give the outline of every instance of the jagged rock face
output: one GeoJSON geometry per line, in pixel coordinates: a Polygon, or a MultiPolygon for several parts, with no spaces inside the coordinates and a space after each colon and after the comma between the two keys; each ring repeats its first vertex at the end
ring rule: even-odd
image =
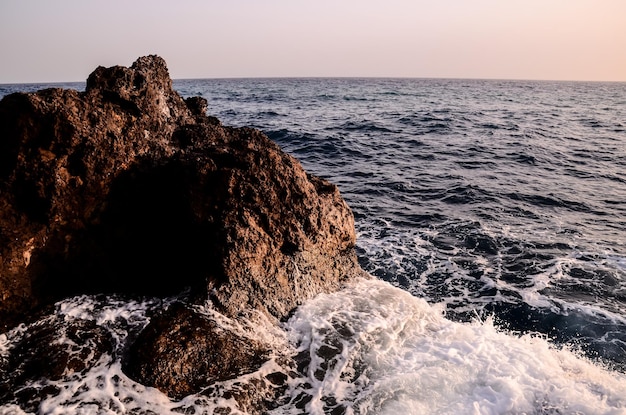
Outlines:
{"type": "MultiPolygon", "coordinates": [[[[0,241],[2,260],[0,267],[0,326],[11,316],[69,294],[101,290],[107,277],[120,280],[114,268],[92,275],[85,259],[95,259],[94,268],[112,259],[114,267],[120,263],[120,257],[110,252],[116,237],[94,235],[113,231],[105,221],[111,217],[110,206],[118,203],[111,193],[130,172],[146,164],[157,165],[167,161],[177,150],[169,143],[178,126],[196,122],[195,116],[181,98],[173,91],[164,61],[156,57],[145,57],[137,60],[131,68],[99,68],[90,76],[84,94],[72,90],[50,89],[31,94],[15,94],[5,97],[0,104],[0,241]]],[[[113,283],[109,291],[129,290],[113,283]]]]}
{"type": "Polygon", "coordinates": [[[282,318],[300,302],[318,292],[332,290],[358,269],[354,255],[355,234],[352,214],[334,185],[306,174],[297,161],[256,130],[227,128],[203,113],[207,103],[198,97],[185,102],[172,88],[164,60],[155,56],[139,58],[131,67],[97,68],[88,78],[86,92],[50,89],[31,94],[15,94],[5,97],[0,105],[0,206],[2,261],[0,268],[0,311],[5,327],[9,316],[67,295],[86,292],[128,292],[144,294],[172,294],[190,285],[202,296],[209,294],[231,316],[248,306],[282,318]]]}
{"type": "MultiPolygon", "coordinates": [[[[190,286],[190,300],[211,302],[230,318],[258,310],[277,319],[285,318],[297,305],[318,293],[332,291],[351,278],[362,273],[355,256],[355,233],[352,213],[333,184],[306,173],[298,162],[256,129],[223,127],[217,119],[206,116],[206,100],[198,97],[183,100],[172,88],[165,61],[155,55],[140,58],[130,67],[97,68],[88,78],[85,92],[57,89],[5,96],[0,105],[0,330],[16,324],[29,311],[71,295],[87,293],[111,293],[153,295],[173,295],[190,286]]],[[[168,332],[161,321],[158,330],[168,332]]]]}

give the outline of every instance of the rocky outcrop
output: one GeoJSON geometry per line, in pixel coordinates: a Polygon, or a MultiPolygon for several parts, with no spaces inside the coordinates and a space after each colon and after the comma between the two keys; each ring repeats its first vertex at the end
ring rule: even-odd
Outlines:
{"type": "MultiPolygon", "coordinates": [[[[231,318],[259,311],[276,319],[285,318],[299,304],[318,293],[336,290],[346,281],[362,273],[355,257],[355,233],[352,213],[332,183],[306,173],[298,162],[260,132],[250,128],[231,128],[206,115],[207,102],[199,96],[185,100],[173,90],[165,62],[157,56],[140,57],[131,67],[97,68],[87,79],[85,92],[52,88],[29,94],[11,94],[0,101],[0,329],[15,325],[24,314],[61,298],[81,293],[111,293],[167,296],[189,288],[188,302],[211,301],[217,309],[231,318]]],[[[154,338],[183,329],[174,317],[149,326],[154,338]]],[[[197,382],[189,379],[190,388],[174,391],[162,380],[151,382],[176,395],[195,389],[197,382]]],[[[134,358],[148,361],[161,354],[141,351],[138,344],[134,358]]],[[[164,376],[134,372],[144,382],[164,376]]],[[[207,343],[197,347],[214,348],[226,346],[207,343]]]]}

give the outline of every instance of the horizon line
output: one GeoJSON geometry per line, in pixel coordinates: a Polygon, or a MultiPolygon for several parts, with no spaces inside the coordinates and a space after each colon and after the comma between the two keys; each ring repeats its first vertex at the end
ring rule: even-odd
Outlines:
{"type": "MultiPolygon", "coordinates": [[[[409,80],[445,80],[468,81],[501,81],[524,82],[561,82],[584,83],[626,83],[626,80],[595,80],[573,79],[559,79],[519,78],[500,78],[478,77],[464,77],[410,76],[354,76],[350,75],[332,76],[316,76],[225,76],[203,77],[170,77],[172,81],[211,80],[252,80],[307,79],[364,79],[379,80],[386,79],[409,80]]],[[[28,85],[47,84],[51,85],[58,84],[67,84],[86,83],[86,80],[58,81],[36,81],[14,82],[0,82],[0,85],[28,85]]]]}

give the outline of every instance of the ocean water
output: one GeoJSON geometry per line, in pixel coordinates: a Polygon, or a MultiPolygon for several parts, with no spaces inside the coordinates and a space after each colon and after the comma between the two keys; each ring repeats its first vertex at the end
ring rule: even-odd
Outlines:
{"type": "MultiPolygon", "coordinates": [[[[182,96],[203,96],[209,101],[209,113],[227,125],[257,127],[302,162],[306,170],[334,182],[355,213],[359,262],[375,279],[358,281],[339,293],[319,296],[302,306],[279,330],[261,321],[249,322],[266,329],[254,331],[281,351],[305,358],[273,414],[626,414],[626,83],[607,83],[418,79],[218,79],[173,81],[182,96]]],[[[120,369],[125,337],[140,330],[163,302],[152,300],[129,303],[110,298],[80,296],[58,303],[55,312],[64,318],[92,321],[114,334],[116,350],[83,376],[29,387],[42,388],[53,383],[57,391],[29,409],[8,402],[0,407],[3,414],[42,413],[242,413],[242,409],[224,393],[255,377],[281,369],[279,359],[272,359],[257,372],[224,384],[212,391],[173,402],[158,391],[132,382],[120,369]]],[[[29,328],[22,326],[0,336],[0,358],[29,328]]],[[[0,96],[15,90],[37,90],[44,85],[0,85],[0,96]]],[[[83,84],[61,85],[81,89],[83,84]]]]}

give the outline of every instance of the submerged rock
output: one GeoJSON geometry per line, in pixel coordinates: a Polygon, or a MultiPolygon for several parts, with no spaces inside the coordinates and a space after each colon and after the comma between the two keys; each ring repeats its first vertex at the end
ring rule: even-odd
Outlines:
{"type": "MultiPolygon", "coordinates": [[[[334,184],[306,173],[297,160],[286,154],[261,132],[248,128],[231,128],[206,115],[207,101],[199,97],[184,99],[173,90],[165,62],[155,55],[140,58],[130,67],[97,68],[88,78],[85,92],[52,88],[29,94],[9,94],[0,103],[0,329],[7,329],[20,321],[24,314],[63,298],[76,294],[107,293],[170,296],[189,288],[188,302],[210,301],[226,316],[235,317],[259,311],[276,319],[285,319],[297,305],[321,292],[331,292],[362,272],[355,256],[355,233],[352,213],[334,184]]],[[[175,396],[194,390],[197,383],[190,374],[187,387],[175,386],[176,371],[170,371],[171,380],[139,369],[132,371],[137,379],[175,396]]],[[[162,318],[149,326],[140,341],[168,343],[168,335],[186,329],[178,317],[162,318]]],[[[153,345],[133,355],[128,367],[140,367],[168,356],[153,345]]],[[[216,349],[229,360],[227,347],[240,348],[239,339],[231,338],[219,343],[199,343],[188,346],[216,349]]],[[[202,385],[227,375],[202,376],[202,385]]],[[[189,350],[189,365],[197,357],[189,350]]],[[[209,323],[205,331],[215,332],[209,323]]]]}
{"type": "Polygon", "coordinates": [[[105,356],[113,351],[113,340],[106,330],[90,321],[78,320],[69,321],[50,314],[44,319],[30,325],[24,333],[18,333],[12,347],[5,355],[0,357],[0,395],[0,403],[14,403],[21,404],[25,410],[37,412],[36,405],[48,395],[54,395],[60,391],[52,382],[43,388],[32,387],[32,383],[53,381],[68,378],[87,371],[99,363],[105,356]]]}

